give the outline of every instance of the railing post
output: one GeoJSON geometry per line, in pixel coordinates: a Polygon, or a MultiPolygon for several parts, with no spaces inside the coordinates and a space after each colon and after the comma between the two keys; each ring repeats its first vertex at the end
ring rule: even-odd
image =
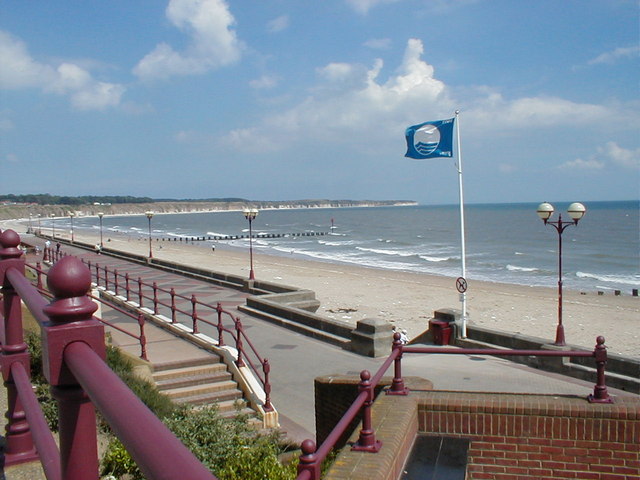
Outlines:
{"type": "Polygon", "coordinates": [[[96,284],[97,287],[101,286],[100,285],[100,276],[99,272],[100,272],[98,263],[96,263],[95,266],[96,284]]]}
{"type": "Polygon", "coordinates": [[[108,266],[106,265],[102,268],[104,268],[104,285],[105,291],[107,291],[109,290],[108,285],[108,266]]]}
{"type": "Polygon", "coordinates": [[[309,439],[307,439],[302,442],[301,447],[302,452],[297,469],[299,477],[302,472],[308,471],[310,474],[309,480],[320,480],[321,465],[317,458],[316,451],[316,443],[309,439]]]}
{"type": "Polygon", "coordinates": [[[176,323],[176,310],[175,295],[175,291],[173,287],[172,287],[170,291],[171,303],[171,321],[172,323],[176,323]]]}
{"type": "Polygon", "coordinates": [[[157,283],[154,281],[152,285],[153,293],[153,311],[156,316],[158,313],[158,296],[157,292],[158,286],[157,288],[157,283]]]}
{"type": "Polygon", "coordinates": [[[263,364],[264,382],[265,400],[263,409],[264,407],[265,413],[273,410],[270,400],[271,387],[269,379],[270,367],[270,363],[269,365],[268,359],[264,359],[262,363],[263,364]]]}
{"type": "Polygon", "coordinates": [[[192,322],[193,326],[192,333],[195,334],[200,333],[198,332],[197,323],[197,310],[196,308],[197,300],[195,295],[192,295],[191,299],[192,307],[192,322]]]}
{"type": "Polygon", "coordinates": [[[119,294],[119,287],[118,274],[118,270],[116,269],[114,269],[114,293],[117,297],[119,294]]]}
{"type": "Polygon", "coordinates": [[[223,335],[224,327],[223,329],[222,318],[223,310],[220,302],[218,302],[216,308],[218,321],[217,325],[218,335],[218,346],[221,347],[225,345],[224,342],[223,335]]]}
{"type": "Polygon", "coordinates": [[[36,269],[37,283],[36,285],[39,290],[42,290],[43,286],[42,279],[42,265],[40,261],[36,262],[36,269]]]}
{"type": "Polygon", "coordinates": [[[130,287],[129,283],[130,279],[128,271],[125,275],[125,284],[126,300],[129,301],[130,301],[130,287]]]}
{"type": "Polygon", "coordinates": [[[52,393],[58,402],[59,412],[59,430],[61,465],[61,479],[66,480],[78,480],[98,477],[97,433],[95,409],[89,398],[67,366],[64,352],[70,344],[77,342],[88,344],[101,358],[105,359],[104,329],[100,323],[92,317],[98,306],[86,295],[91,285],[91,273],[76,257],[68,256],[56,263],[49,271],[47,284],[54,297],[50,304],[44,307],[43,311],[49,318],[50,322],[42,326],[43,360],[43,372],[51,387],[52,393]]]}
{"type": "Polygon", "coordinates": [[[143,314],[139,314],[138,317],[138,322],[140,329],[140,335],[141,353],[140,357],[144,360],[148,360],[147,356],[146,347],[146,338],[144,330],[145,319],[143,314]]]}
{"type": "Polygon", "coordinates": [[[237,334],[236,345],[237,352],[237,356],[236,365],[239,367],[244,367],[245,365],[243,358],[243,344],[242,340],[243,330],[242,324],[239,318],[236,316],[235,322],[237,334]]]}
{"type": "Polygon", "coordinates": [[[393,336],[393,343],[392,350],[394,351],[399,350],[394,361],[394,377],[392,383],[391,388],[386,391],[386,394],[391,395],[408,395],[409,390],[405,385],[402,376],[401,367],[401,363],[403,352],[403,344],[401,340],[401,336],[399,332],[395,332],[393,336]]]}
{"type": "Polygon", "coordinates": [[[605,381],[605,366],[607,362],[607,355],[606,346],[604,345],[605,339],[603,336],[598,336],[596,340],[596,345],[594,351],[594,357],[596,362],[597,372],[597,382],[594,388],[594,393],[588,396],[588,401],[591,403],[613,403],[613,399],[609,396],[605,381]]]}
{"type": "Polygon", "coordinates": [[[371,411],[374,398],[374,388],[370,381],[371,375],[368,370],[363,370],[360,375],[361,381],[358,388],[359,392],[367,392],[367,397],[364,403],[362,411],[362,427],[358,441],[353,445],[352,450],[357,451],[365,451],[375,453],[379,451],[383,443],[375,438],[375,433],[372,427],[371,415],[371,411]]]}
{"type": "Polygon", "coordinates": [[[143,296],[142,285],[142,281],[140,277],[139,276],[137,280],[138,288],[138,300],[139,308],[142,308],[143,306],[143,296]]]}
{"type": "Polygon", "coordinates": [[[30,356],[23,335],[21,302],[20,298],[6,277],[6,273],[9,268],[13,268],[24,274],[25,268],[25,262],[21,250],[17,248],[20,243],[20,236],[14,230],[5,230],[0,235],[0,285],[2,285],[4,325],[4,336],[1,340],[0,364],[5,387],[7,391],[7,402],[8,408],[5,414],[8,422],[5,428],[6,433],[5,462],[7,466],[36,460],[38,459],[29,425],[26,418],[26,414],[11,373],[11,366],[15,363],[22,363],[26,372],[30,372],[30,356]]]}

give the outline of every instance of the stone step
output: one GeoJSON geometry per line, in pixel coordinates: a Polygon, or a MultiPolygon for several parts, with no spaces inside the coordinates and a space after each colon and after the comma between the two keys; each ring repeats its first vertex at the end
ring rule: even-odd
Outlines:
{"type": "Polygon", "coordinates": [[[169,370],[154,371],[153,376],[156,383],[164,382],[172,379],[184,377],[191,377],[205,375],[215,375],[229,371],[224,363],[213,363],[211,364],[201,365],[195,366],[181,367],[169,370]]]}
{"type": "Polygon", "coordinates": [[[227,390],[235,390],[240,393],[237,387],[237,383],[231,380],[228,380],[209,384],[185,386],[162,391],[165,394],[175,400],[180,398],[192,396],[212,394],[227,390]]]}
{"type": "MultiPolygon", "coordinates": [[[[214,392],[204,393],[198,393],[191,395],[186,395],[171,399],[180,404],[187,404],[197,406],[217,404],[220,412],[228,412],[232,413],[236,410],[235,408],[236,402],[240,402],[242,408],[246,408],[246,402],[242,397],[241,391],[231,389],[214,392]]],[[[252,414],[255,415],[254,411],[250,409],[246,409],[252,414]]]]}
{"type": "Polygon", "coordinates": [[[154,377],[154,379],[159,390],[163,391],[170,390],[182,387],[209,384],[230,380],[232,379],[232,375],[227,370],[211,373],[196,373],[190,374],[186,373],[183,375],[170,377],[161,379],[154,377]]]}
{"type": "Polygon", "coordinates": [[[223,363],[218,355],[212,354],[207,356],[203,357],[179,360],[158,363],[154,363],[154,372],[157,372],[169,370],[174,370],[179,368],[200,366],[205,365],[213,365],[223,363]]]}

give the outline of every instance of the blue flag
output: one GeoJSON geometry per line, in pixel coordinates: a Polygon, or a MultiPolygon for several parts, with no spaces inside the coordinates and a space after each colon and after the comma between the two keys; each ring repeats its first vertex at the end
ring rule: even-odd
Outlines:
{"type": "Polygon", "coordinates": [[[405,133],[407,144],[407,150],[405,157],[416,159],[423,159],[449,157],[453,157],[453,132],[454,118],[451,119],[427,122],[407,128],[405,133]]]}

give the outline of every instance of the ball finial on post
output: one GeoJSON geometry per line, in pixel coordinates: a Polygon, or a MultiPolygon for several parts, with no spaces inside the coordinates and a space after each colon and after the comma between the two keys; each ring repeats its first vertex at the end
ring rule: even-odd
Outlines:
{"type": "Polygon", "coordinates": [[[86,296],[91,286],[91,272],[77,257],[67,256],[58,261],[49,271],[47,282],[48,288],[54,295],[54,300],[43,309],[53,322],[68,322],[89,319],[97,309],[97,305],[86,296]]]}

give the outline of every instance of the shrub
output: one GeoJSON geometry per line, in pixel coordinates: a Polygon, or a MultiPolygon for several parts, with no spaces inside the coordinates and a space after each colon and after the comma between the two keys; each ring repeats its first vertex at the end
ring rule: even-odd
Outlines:
{"type": "MultiPolygon", "coordinates": [[[[215,406],[211,406],[196,410],[181,410],[165,420],[165,424],[199,460],[221,480],[279,480],[294,479],[296,475],[296,463],[281,465],[277,456],[284,451],[279,442],[277,433],[266,435],[259,434],[248,424],[246,415],[235,419],[225,419],[219,415],[215,406]]],[[[118,441],[113,441],[103,459],[102,475],[117,475],[129,474],[133,480],[143,480],[142,474],[118,441]]]]}

